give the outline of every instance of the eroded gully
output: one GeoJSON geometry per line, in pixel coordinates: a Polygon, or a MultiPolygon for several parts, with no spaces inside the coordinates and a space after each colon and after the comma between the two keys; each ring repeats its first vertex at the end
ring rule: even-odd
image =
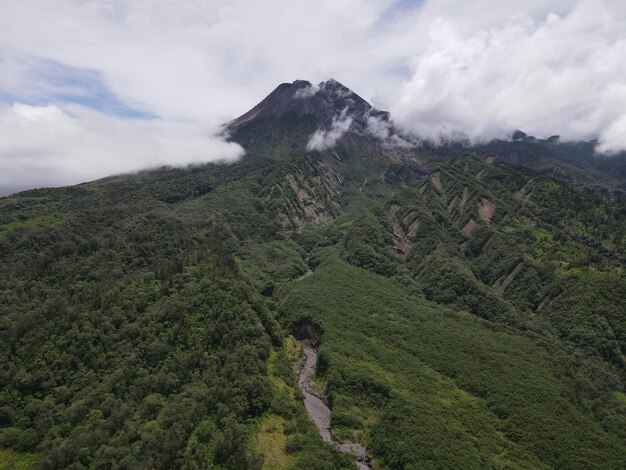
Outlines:
{"type": "Polygon", "coordinates": [[[304,405],[311,419],[315,424],[318,429],[323,440],[337,447],[342,452],[354,456],[359,470],[369,470],[373,469],[370,458],[367,454],[365,447],[357,443],[348,443],[340,444],[333,437],[331,431],[331,411],[327,403],[326,397],[316,390],[309,378],[316,372],[317,358],[318,352],[313,346],[311,340],[298,340],[304,353],[305,362],[300,371],[298,377],[298,385],[304,397],[304,405]]]}

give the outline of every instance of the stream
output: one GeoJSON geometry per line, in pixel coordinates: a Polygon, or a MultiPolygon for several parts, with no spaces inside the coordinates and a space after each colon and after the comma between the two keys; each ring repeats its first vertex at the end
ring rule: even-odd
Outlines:
{"type": "Polygon", "coordinates": [[[313,346],[310,340],[298,340],[303,350],[305,358],[305,363],[298,375],[298,385],[304,396],[304,405],[311,419],[318,429],[320,434],[324,441],[334,445],[342,452],[354,456],[359,470],[373,470],[371,460],[367,454],[365,447],[357,443],[350,443],[340,444],[334,440],[330,429],[331,425],[331,411],[323,394],[316,390],[310,378],[316,371],[317,358],[318,352],[313,346]]]}

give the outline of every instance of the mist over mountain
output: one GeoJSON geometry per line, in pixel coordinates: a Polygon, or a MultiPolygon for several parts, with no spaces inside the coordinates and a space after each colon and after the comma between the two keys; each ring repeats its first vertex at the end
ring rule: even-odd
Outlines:
{"type": "Polygon", "coordinates": [[[574,142],[563,141],[557,134],[544,139],[528,135],[520,130],[511,130],[507,139],[498,139],[472,143],[467,135],[459,133],[443,141],[439,139],[435,141],[424,138],[419,131],[408,131],[395,125],[390,113],[376,109],[347,87],[333,79],[314,85],[304,80],[281,84],[257,105],[244,114],[225,125],[224,135],[248,149],[258,147],[279,147],[287,141],[290,145],[289,149],[324,150],[347,143],[385,152],[389,157],[402,162],[418,173],[427,162],[447,161],[462,154],[473,151],[497,153],[510,163],[528,167],[566,182],[578,185],[587,190],[622,194],[626,188],[626,154],[622,152],[609,156],[598,153],[598,141],[574,142]]]}
{"type": "MultiPolygon", "coordinates": [[[[433,142],[449,142],[461,135],[474,144],[507,139],[516,128],[542,139],[559,134],[564,142],[598,140],[597,152],[609,156],[626,150],[626,66],[622,59],[626,35],[626,9],[620,0],[528,0],[522,3],[481,0],[466,4],[457,0],[365,0],[358,4],[321,0],[314,5],[275,0],[252,5],[249,0],[194,0],[152,3],[127,0],[92,0],[88,2],[25,0],[5,4],[0,27],[0,195],[16,190],[74,184],[126,172],[239,158],[242,149],[211,138],[221,125],[246,111],[277,84],[300,76],[316,84],[333,76],[378,108],[389,111],[401,132],[433,142]]],[[[338,119],[333,132],[322,130],[312,145],[326,146],[348,123],[338,119]]]]}

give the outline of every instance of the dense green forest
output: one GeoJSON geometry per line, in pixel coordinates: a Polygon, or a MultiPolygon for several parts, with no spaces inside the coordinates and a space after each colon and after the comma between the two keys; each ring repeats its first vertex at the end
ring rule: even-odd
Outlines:
{"type": "MultiPolygon", "coordinates": [[[[249,445],[258,419],[273,410],[287,417],[293,437],[305,443],[291,451],[298,468],[319,468],[316,462],[328,460],[327,469],[346,463],[337,451],[324,447],[294,394],[286,404],[273,387],[267,362],[275,347],[280,347],[284,334],[268,303],[237,264],[239,242],[219,213],[206,208],[201,214],[190,208],[176,208],[161,200],[172,198],[175,191],[188,189],[197,174],[185,175],[163,195],[158,179],[148,192],[144,181],[103,182],[65,190],[35,191],[4,200],[3,215],[12,218],[4,222],[0,243],[2,258],[2,342],[1,447],[9,469],[18,462],[35,462],[43,468],[207,468],[260,468],[260,455],[249,445]]],[[[254,229],[236,223],[238,215],[234,210],[229,215],[239,230],[263,236],[259,223],[254,229]]],[[[166,171],[147,178],[176,178],[166,171]]],[[[232,168],[234,185],[241,184],[236,169],[232,168]]],[[[285,378],[288,383],[294,382],[290,368],[285,378]]]]}
{"type": "MultiPolygon", "coordinates": [[[[501,147],[466,149],[423,149],[410,158],[357,137],[346,138],[334,149],[307,153],[300,143],[315,124],[284,115],[279,124],[255,120],[232,136],[247,146],[247,155],[237,164],[164,169],[63,188],[26,191],[0,200],[0,469],[37,468],[212,468],[217,469],[268,468],[321,469],[354,468],[353,460],[322,440],[306,412],[295,378],[302,356],[291,335],[302,325],[314,325],[319,332],[317,381],[324,387],[332,407],[332,431],[337,440],[364,443],[376,468],[623,468],[626,459],[626,206],[614,183],[599,176],[603,165],[593,160],[593,184],[608,191],[571,187],[566,180],[540,170],[538,160],[549,144],[522,144],[532,150],[531,168],[513,165],[501,147]]],[[[567,147],[545,157],[566,159],[567,147]]],[[[578,168],[579,154],[567,167],[578,168]]]]}

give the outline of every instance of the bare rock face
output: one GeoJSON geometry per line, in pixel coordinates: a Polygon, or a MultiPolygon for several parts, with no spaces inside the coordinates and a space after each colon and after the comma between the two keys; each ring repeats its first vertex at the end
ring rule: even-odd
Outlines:
{"type": "Polygon", "coordinates": [[[317,225],[323,225],[329,222],[342,211],[339,197],[343,182],[341,174],[329,164],[321,160],[307,158],[287,170],[282,177],[263,197],[266,202],[277,209],[282,226],[287,229],[302,229],[308,222],[317,225]]]}
{"type": "Polygon", "coordinates": [[[495,205],[490,201],[484,198],[483,197],[479,203],[478,201],[478,210],[479,216],[482,220],[488,224],[490,223],[493,216],[495,212],[495,205]]]}

